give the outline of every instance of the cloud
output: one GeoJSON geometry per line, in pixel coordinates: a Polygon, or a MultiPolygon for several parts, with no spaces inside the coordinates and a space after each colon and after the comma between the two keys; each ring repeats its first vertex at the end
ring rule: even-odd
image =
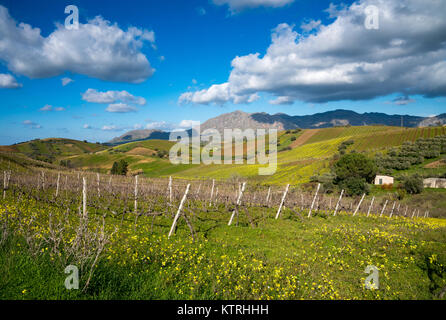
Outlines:
{"type": "Polygon", "coordinates": [[[201,121],[189,120],[183,120],[179,123],[175,123],[163,121],[157,121],[147,120],[148,122],[145,128],[148,129],[154,130],[173,131],[182,131],[186,129],[190,129],[193,126],[199,125],[201,121]]]}
{"type": "Polygon", "coordinates": [[[293,0],[213,0],[214,4],[219,5],[228,5],[231,12],[233,13],[241,11],[245,9],[255,8],[260,6],[267,7],[282,7],[295,1],[293,0]]]}
{"type": "Polygon", "coordinates": [[[65,86],[72,82],[73,82],[75,81],[70,78],[65,77],[61,79],[62,85],[65,86]]]}
{"type": "Polygon", "coordinates": [[[311,31],[318,28],[321,24],[321,20],[316,20],[318,21],[312,20],[306,23],[302,23],[301,25],[301,29],[307,32],[311,31]]]}
{"type": "MultiPolygon", "coordinates": [[[[9,74],[0,74],[0,88],[16,89],[22,87],[22,84],[19,84],[13,76],[9,74]]],[[[0,49],[1,47],[1,39],[0,41],[0,49]]]]}
{"type": "Polygon", "coordinates": [[[229,83],[223,83],[225,84],[213,85],[208,89],[204,89],[199,91],[191,92],[187,92],[181,95],[179,99],[179,104],[187,103],[191,102],[197,104],[209,104],[213,103],[221,105],[229,101],[231,101],[237,104],[245,103],[249,103],[253,102],[259,98],[258,93],[244,94],[238,94],[233,91],[233,89],[229,83]]]}
{"type": "Polygon", "coordinates": [[[294,103],[294,101],[292,97],[284,96],[280,96],[273,100],[270,100],[269,103],[273,105],[290,105],[294,103]]]}
{"type": "Polygon", "coordinates": [[[84,124],[83,127],[85,129],[93,129],[93,127],[92,126],[88,124],[84,124]]]}
{"type": "Polygon", "coordinates": [[[391,102],[394,103],[396,105],[405,105],[416,102],[416,100],[409,98],[411,97],[405,96],[401,96],[396,98],[391,102]]]}
{"type": "Polygon", "coordinates": [[[164,130],[168,131],[172,129],[172,124],[164,121],[153,121],[155,122],[150,122],[146,125],[146,129],[154,130],[155,129],[160,130],[164,130]]]}
{"type": "Polygon", "coordinates": [[[330,25],[320,25],[315,33],[300,34],[287,24],[280,24],[272,31],[272,41],[265,54],[255,53],[234,58],[231,64],[232,70],[227,82],[214,85],[205,90],[182,93],[178,102],[202,104],[248,103],[252,95],[263,92],[279,97],[275,102],[287,97],[290,102],[298,100],[313,103],[346,100],[365,100],[396,93],[407,95],[421,95],[425,97],[437,97],[446,95],[446,22],[446,7],[441,1],[431,0],[420,2],[416,0],[389,1],[383,0],[365,0],[339,9],[331,7],[330,13],[336,18],[330,25]],[[380,9],[380,23],[378,31],[365,29],[365,8],[372,4],[380,9]]]}
{"type": "Polygon", "coordinates": [[[63,111],[66,109],[62,107],[54,107],[50,105],[45,105],[45,106],[39,109],[39,110],[43,112],[54,111],[63,111]]]}
{"type": "Polygon", "coordinates": [[[115,131],[115,132],[119,131],[123,131],[125,129],[121,128],[120,128],[114,125],[105,125],[100,129],[103,131],[115,131]]]}
{"type": "Polygon", "coordinates": [[[144,105],[148,102],[142,97],[137,97],[124,90],[125,91],[112,91],[100,92],[94,89],[88,89],[85,93],[81,94],[83,100],[88,102],[102,104],[108,104],[120,102],[127,103],[132,103],[140,105],[144,105]]]}
{"type": "Polygon", "coordinates": [[[123,113],[136,112],[138,109],[134,107],[124,103],[118,103],[114,104],[110,104],[106,109],[107,112],[114,113],[123,113]]]}
{"type": "Polygon", "coordinates": [[[0,5],[0,60],[5,61],[8,69],[18,74],[24,75],[30,78],[46,78],[56,76],[68,71],[74,73],[109,81],[136,83],[143,82],[152,75],[154,71],[147,58],[141,51],[146,41],[154,45],[155,37],[154,32],[133,27],[129,27],[125,32],[115,23],[113,24],[99,16],[90,20],[85,24],[79,23],[79,30],[69,30],[59,23],[56,24],[56,29],[46,37],[41,35],[41,30],[23,22],[18,24],[10,15],[7,8],[0,5]]]}
{"type": "Polygon", "coordinates": [[[30,120],[25,120],[24,122],[23,120],[23,125],[25,125],[27,127],[34,129],[39,129],[44,128],[41,125],[34,122],[30,120]]]}
{"type": "Polygon", "coordinates": [[[190,120],[182,120],[179,124],[178,126],[181,128],[192,128],[194,126],[200,125],[200,121],[190,120]]]}

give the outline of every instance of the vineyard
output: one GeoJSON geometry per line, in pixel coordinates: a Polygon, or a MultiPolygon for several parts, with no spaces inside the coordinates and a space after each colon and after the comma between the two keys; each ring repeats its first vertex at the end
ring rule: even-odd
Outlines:
{"type": "Polygon", "coordinates": [[[0,206],[0,263],[2,270],[0,278],[0,298],[6,299],[442,299],[446,292],[446,222],[421,203],[416,206],[408,206],[388,197],[371,197],[347,198],[343,194],[327,195],[319,188],[305,191],[298,186],[264,187],[240,181],[225,182],[113,176],[81,172],[58,172],[51,169],[31,173],[4,171],[4,188],[0,206]],[[72,264],[79,268],[80,283],[79,290],[68,290],[64,288],[65,267],[72,264]],[[365,269],[370,264],[379,269],[379,290],[364,289],[365,269]]]}

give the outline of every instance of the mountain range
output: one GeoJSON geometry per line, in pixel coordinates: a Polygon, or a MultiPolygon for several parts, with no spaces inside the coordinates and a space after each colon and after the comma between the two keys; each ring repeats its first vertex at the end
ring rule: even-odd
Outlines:
{"type": "MultiPolygon", "coordinates": [[[[208,129],[216,129],[222,133],[224,128],[235,129],[236,128],[244,130],[249,128],[256,129],[275,129],[279,130],[324,128],[349,125],[354,126],[377,125],[416,127],[441,126],[446,125],[446,113],[433,117],[425,117],[406,115],[390,115],[383,113],[377,113],[373,112],[361,114],[353,111],[340,109],[311,115],[297,116],[291,116],[284,113],[279,113],[272,115],[264,112],[260,113],[248,113],[241,111],[236,111],[224,114],[208,120],[201,125],[201,131],[208,129]]],[[[108,143],[113,144],[120,144],[133,141],[157,139],[164,140],[169,140],[169,132],[158,130],[134,130],[128,132],[121,136],[113,139],[108,143]]]]}

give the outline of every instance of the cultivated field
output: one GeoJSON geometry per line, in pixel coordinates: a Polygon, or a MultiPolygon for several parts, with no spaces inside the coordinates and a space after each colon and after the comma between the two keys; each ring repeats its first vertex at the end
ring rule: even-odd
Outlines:
{"type": "Polygon", "coordinates": [[[431,218],[436,215],[420,203],[415,206],[408,206],[389,198],[348,198],[318,193],[314,190],[306,192],[292,185],[285,194],[285,187],[263,187],[237,182],[195,181],[125,177],[44,170],[31,173],[11,172],[5,175],[5,191],[0,203],[0,267],[0,298],[5,299],[437,299],[444,298],[446,290],[446,220],[431,218]],[[63,270],[69,265],[76,265],[80,272],[80,290],[67,290],[64,286],[66,275],[63,270]],[[363,272],[369,264],[379,268],[379,290],[365,290],[364,282],[368,274],[363,272]]]}

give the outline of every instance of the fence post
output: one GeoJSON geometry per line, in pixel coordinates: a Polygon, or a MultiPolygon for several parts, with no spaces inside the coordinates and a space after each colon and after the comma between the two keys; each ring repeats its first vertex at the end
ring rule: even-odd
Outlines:
{"type": "Polygon", "coordinates": [[[58,173],[57,181],[56,190],[56,198],[57,198],[59,193],[60,177],[60,173],[58,173]]]}
{"type": "Polygon", "coordinates": [[[289,188],[289,186],[291,185],[287,184],[286,188],[281,201],[278,211],[276,215],[275,219],[278,219],[282,209],[283,205],[285,201],[286,196],[288,192],[289,188]]]}
{"type": "Polygon", "coordinates": [[[97,174],[97,185],[98,197],[100,197],[100,176],[98,172],[97,174]]]}
{"type": "Polygon", "coordinates": [[[184,195],[181,201],[177,212],[173,222],[169,233],[168,238],[170,238],[173,233],[175,229],[176,224],[178,220],[183,206],[187,196],[188,192],[189,192],[190,184],[188,184],[186,188],[185,194],[184,195]]]}
{"type": "Polygon", "coordinates": [[[343,196],[344,192],[344,189],[342,189],[341,194],[339,198],[335,209],[334,216],[336,216],[337,211],[339,207],[339,205],[343,196]]]}
{"type": "Polygon", "coordinates": [[[214,178],[212,181],[212,187],[211,191],[210,200],[209,206],[211,206],[214,192],[215,180],[214,178]]]}
{"type": "Polygon", "coordinates": [[[356,215],[364,199],[365,195],[365,193],[364,193],[355,211],[353,215],[354,216],[356,215]]]}
{"type": "Polygon", "coordinates": [[[388,200],[386,200],[380,215],[381,218],[385,210],[386,206],[388,202],[388,200]]]}
{"type": "Polygon", "coordinates": [[[266,199],[266,206],[269,207],[269,203],[271,191],[271,186],[270,188],[269,186],[268,191],[266,199]]]}
{"type": "Polygon", "coordinates": [[[138,175],[135,176],[135,181],[134,198],[135,198],[134,201],[134,210],[135,214],[137,214],[138,200],[138,175]]]}
{"type": "Polygon", "coordinates": [[[3,191],[3,198],[4,200],[6,196],[7,182],[7,174],[5,170],[4,172],[4,176],[3,191]]]}
{"type": "Polygon", "coordinates": [[[87,178],[83,177],[83,217],[86,218],[87,214],[87,184],[86,179],[87,178]]]}
{"type": "Polygon", "coordinates": [[[395,201],[392,208],[390,216],[390,219],[393,215],[394,209],[395,209],[396,201],[395,201]]]}
{"type": "Polygon", "coordinates": [[[369,217],[369,215],[373,206],[373,202],[374,204],[375,197],[373,196],[371,203],[368,210],[367,217],[369,217]]]}
{"type": "Polygon", "coordinates": [[[169,192],[169,203],[172,203],[172,178],[170,175],[169,180],[169,186],[168,184],[169,192]]]}
{"type": "Polygon", "coordinates": [[[308,216],[309,217],[311,217],[311,214],[316,200],[320,187],[320,183],[318,183],[317,189],[315,195],[315,196],[312,203],[308,216]]]}
{"type": "Polygon", "coordinates": [[[229,226],[231,225],[236,212],[238,210],[238,206],[241,204],[241,200],[243,193],[245,190],[246,182],[243,182],[241,189],[239,189],[239,195],[236,204],[235,209],[234,209],[230,219],[228,223],[228,227],[229,226]]]}

